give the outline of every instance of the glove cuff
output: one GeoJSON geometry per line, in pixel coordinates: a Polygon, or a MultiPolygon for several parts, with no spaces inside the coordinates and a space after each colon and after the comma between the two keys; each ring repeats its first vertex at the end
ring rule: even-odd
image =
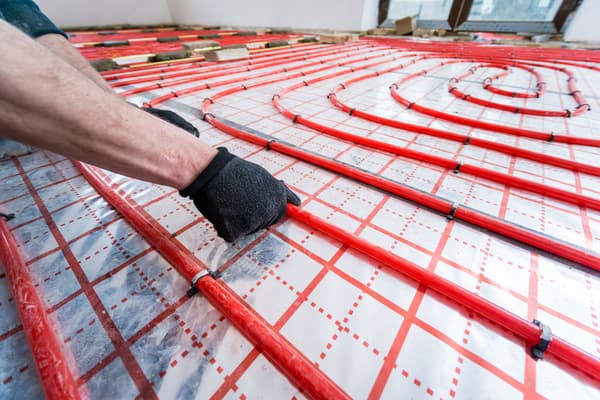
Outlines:
{"type": "Polygon", "coordinates": [[[230,161],[237,156],[230,154],[225,147],[219,147],[217,155],[215,157],[195,180],[186,188],[179,191],[179,195],[186,197],[194,195],[203,189],[212,179],[216,177],[219,173],[230,161]]]}

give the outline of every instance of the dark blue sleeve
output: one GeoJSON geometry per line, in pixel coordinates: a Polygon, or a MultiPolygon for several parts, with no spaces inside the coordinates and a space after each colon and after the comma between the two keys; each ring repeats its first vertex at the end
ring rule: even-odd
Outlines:
{"type": "Polygon", "coordinates": [[[52,22],[47,16],[43,14],[38,6],[31,0],[0,0],[0,17],[21,30],[30,36],[36,38],[43,35],[52,33],[61,35],[67,38],[67,35],[52,22]]]}

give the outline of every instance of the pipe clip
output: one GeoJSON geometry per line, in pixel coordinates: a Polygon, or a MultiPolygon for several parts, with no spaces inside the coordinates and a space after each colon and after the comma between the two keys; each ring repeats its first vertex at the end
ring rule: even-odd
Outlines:
{"type": "Polygon", "coordinates": [[[248,90],[247,86],[244,84],[241,85],[241,86],[244,90],[248,90]]]}
{"type": "Polygon", "coordinates": [[[272,96],[272,102],[274,102],[276,98],[279,99],[281,98],[279,94],[276,94],[272,96]]]}
{"type": "Polygon", "coordinates": [[[591,111],[591,107],[588,103],[584,103],[582,104],[578,104],[576,107],[576,109],[578,109],[582,107],[587,107],[587,111],[591,111]]]}
{"type": "Polygon", "coordinates": [[[355,108],[351,108],[348,113],[351,117],[352,116],[355,110],[355,108]]]}
{"type": "Polygon", "coordinates": [[[211,104],[214,104],[214,100],[212,98],[208,97],[203,99],[203,103],[207,101],[211,104]]]}
{"type": "Polygon", "coordinates": [[[277,140],[274,139],[272,139],[268,141],[267,142],[265,146],[266,150],[269,151],[271,150],[271,144],[277,140]]]}
{"type": "Polygon", "coordinates": [[[218,279],[223,275],[218,271],[211,271],[206,269],[199,272],[192,278],[191,282],[191,286],[186,293],[188,297],[192,297],[199,292],[199,290],[196,285],[202,278],[206,276],[211,276],[214,280],[218,279]]]}
{"type": "Polygon", "coordinates": [[[550,137],[549,136],[548,142],[553,142],[555,138],[556,137],[555,132],[552,131],[550,137]]]}
{"type": "Polygon", "coordinates": [[[213,117],[211,118],[214,119],[216,118],[214,114],[210,113],[203,113],[202,118],[203,121],[207,121],[208,123],[207,118],[207,116],[213,117]]]}
{"type": "Polygon", "coordinates": [[[542,360],[544,357],[544,353],[548,348],[552,340],[552,331],[550,327],[536,319],[535,318],[532,322],[541,329],[539,341],[538,343],[531,347],[531,354],[535,361],[542,360]]]}
{"type": "Polygon", "coordinates": [[[449,212],[446,216],[446,218],[448,221],[452,221],[454,219],[456,211],[457,211],[458,207],[458,203],[453,203],[452,207],[449,212]]]}
{"type": "Polygon", "coordinates": [[[6,214],[1,212],[0,213],[0,217],[4,218],[7,221],[9,221],[15,218],[15,214],[13,213],[6,214]]]}
{"type": "Polygon", "coordinates": [[[301,117],[299,114],[295,114],[297,115],[294,115],[292,122],[295,123],[297,123],[298,118],[301,117]]]}
{"type": "Polygon", "coordinates": [[[461,166],[462,168],[462,163],[461,161],[457,161],[457,163],[453,172],[454,174],[458,174],[458,171],[459,173],[461,166]]]}
{"type": "Polygon", "coordinates": [[[465,141],[464,140],[464,145],[469,145],[471,140],[471,135],[469,135],[471,134],[467,135],[465,141]]]}

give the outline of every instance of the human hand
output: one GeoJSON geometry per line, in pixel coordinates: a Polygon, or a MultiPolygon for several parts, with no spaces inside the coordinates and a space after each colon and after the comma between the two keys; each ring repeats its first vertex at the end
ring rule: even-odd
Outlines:
{"type": "Polygon", "coordinates": [[[185,130],[195,136],[199,138],[199,132],[192,124],[176,113],[172,111],[168,110],[158,109],[148,107],[150,108],[143,108],[143,110],[172,124],[180,128],[185,130]]]}
{"type": "Polygon", "coordinates": [[[268,227],[276,223],[285,215],[288,202],[299,207],[300,201],[299,197],[262,167],[258,165],[239,158],[229,153],[225,147],[219,147],[217,155],[189,187],[179,192],[182,196],[190,197],[200,212],[212,223],[220,237],[229,242],[233,242],[240,237],[268,227]]]}

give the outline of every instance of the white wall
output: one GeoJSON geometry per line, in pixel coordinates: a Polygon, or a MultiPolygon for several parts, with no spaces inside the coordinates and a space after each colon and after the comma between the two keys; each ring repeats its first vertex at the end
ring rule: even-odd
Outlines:
{"type": "Polygon", "coordinates": [[[271,27],[305,29],[352,30],[362,30],[371,28],[376,26],[378,0],[302,0],[298,1],[284,0],[167,0],[173,20],[180,24],[197,24],[217,26],[254,27],[271,27]]]}
{"type": "Polygon", "coordinates": [[[137,25],[149,25],[173,22],[166,0],[66,0],[36,0],[36,2],[48,17],[60,27],[68,27],[94,25],[130,24],[137,25]]]}
{"type": "Polygon", "coordinates": [[[568,41],[583,41],[600,42],[600,30],[596,25],[598,22],[598,18],[600,15],[600,1],[596,0],[585,0],[580,6],[568,23],[564,32],[564,38],[568,41]]]}

